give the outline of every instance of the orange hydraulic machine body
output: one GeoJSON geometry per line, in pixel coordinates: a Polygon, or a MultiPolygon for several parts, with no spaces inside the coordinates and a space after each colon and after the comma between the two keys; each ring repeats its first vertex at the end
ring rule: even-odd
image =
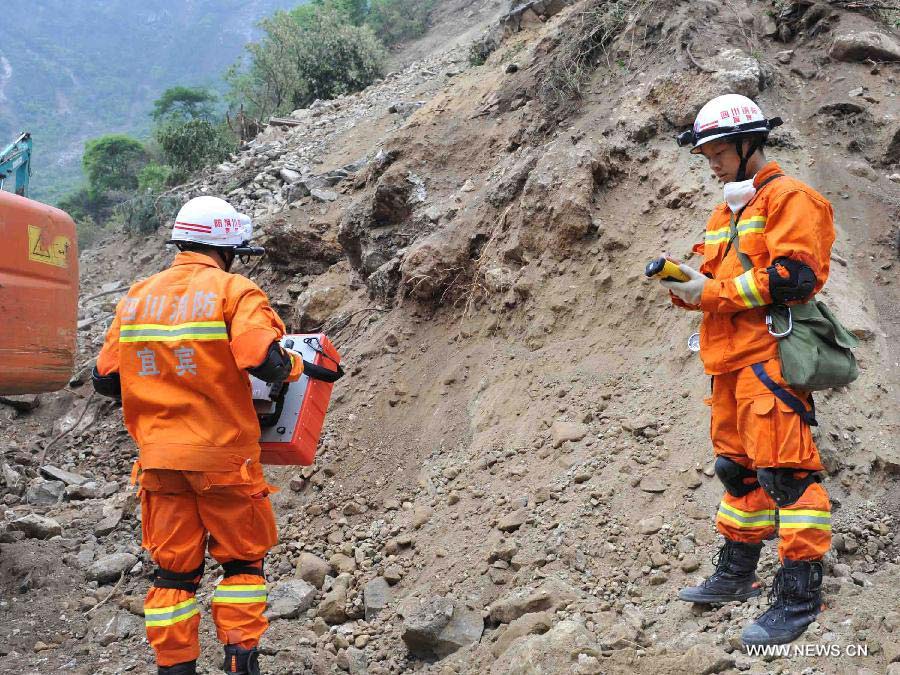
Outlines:
{"type": "Polygon", "coordinates": [[[303,360],[314,367],[308,368],[297,382],[271,385],[251,376],[253,396],[261,427],[261,463],[273,465],[311,465],[315,459],[317,447],[335,380],[343,375],[338,352],[328,338],[323,333],[286,335],[281,341],[282,346],[301,354],[303,360]]]}
{"type": "Polygon", "coordinates": [[[59,209],[7,192],[0,190],[0,314],[3,324],[0,330],[0,395],[47,392],[64,388],[71,377],[75,357],[78,286],[79,279],[76,228],[71,217],[59,209]]]}

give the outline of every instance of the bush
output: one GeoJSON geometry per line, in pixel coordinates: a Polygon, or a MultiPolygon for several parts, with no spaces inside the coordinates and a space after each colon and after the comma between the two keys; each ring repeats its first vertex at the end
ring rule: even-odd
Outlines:
{"type": "Polygon", "coordinates": [[[97,223],[92,217],[88,215],[76,220],[76,227],[79,251],[83,251],[91,247],[105,232],[105,228],[97,223]]]}
{"type": "Polygon", "coordinates": [[[110,134],[86,142],[82,163],[84,171],[88,179],[90,190],[94,198],[112,191],[132,191],[138,188],[137,175],[148,160],[144,146],[136,140],[121,134],[110,134]]]}
{"type": "Polygon", "coordinates": [[[427,30],[429,17],[436,0],[372,0],[366,22],[377,36],[388,46],[421,36],[427,30]]]}
{"type": "MultiPolygon", "coordinates": [[[[222,161],[236,149],[236,140],[225,125],[221,123],[216,124],[203,119],[193,119],[186,122],[170,122],[156,128],[155,135],[166,163],[183,174],[189,174],[209,165],[222,161]]],[[[172,178],[169,174],[167,181],[172,178]]]]}
{"type": "Polygon", "coordinates": [[[90,217],[96,217],[99,206],[98,201],[94,199],[86,187],[65,196],[59,200],[56,206],[70,215],[76,221],[90,217]]]}
{"type": "Polygon", "coordinates": [[[276,113],[284,113],[307,106],[317,99],[330,99],[365,88],[383,73],[384,49],[370,28],[349,23],[345,14],[328,6],[303,6],[300,15],[280,12],[260,23],[265,35],[261,42],[248,44],[250,62],[247,71],[235,66],[225,76],[231,87],[231,97],[236,101],[246,102],[250,113],[262,119],[276,113]]]}
{"type": "Polygon", "coordinates": [[[126,230],[144,234],[152,232],[169,220],[174,218],[181,204],[174,196],[161,196],[148,193],[128,200],[117,205],[115,210],[115,214],[126,230]]]}
{"type": "Polygon", "coordinates": [[[141,193],[148,192],[157,193],[162,191],[169,183],[169,179],[173,172],[172,167],[155,163],[151,163],[144,167],[138,175],[138,188],[141,193]]]}

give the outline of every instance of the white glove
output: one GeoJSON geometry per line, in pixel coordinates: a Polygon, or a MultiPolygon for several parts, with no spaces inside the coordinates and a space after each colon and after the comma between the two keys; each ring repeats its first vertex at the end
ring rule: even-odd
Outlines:
{"type": "Polygon", "coordinates": [[[676,296],[689,305],[699,305],[704,286],[709,280],[708,278],[696,270],[684,264],[679,264],[679,269],[691,278],[687,281],[683,282],[661,280],[661,285],[672,292],[676,296]]]}

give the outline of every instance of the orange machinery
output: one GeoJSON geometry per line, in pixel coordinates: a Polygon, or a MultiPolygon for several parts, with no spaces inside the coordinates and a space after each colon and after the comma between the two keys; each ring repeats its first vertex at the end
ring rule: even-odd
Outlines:
{"type": "Polygon", "coordinates": [[[78,284],[79,279],[76,228],[71,216],[58,209],[0,189],[0,318],[0,395],[45,392],[63,388],[70,379],[75,358],[78,284]]]}

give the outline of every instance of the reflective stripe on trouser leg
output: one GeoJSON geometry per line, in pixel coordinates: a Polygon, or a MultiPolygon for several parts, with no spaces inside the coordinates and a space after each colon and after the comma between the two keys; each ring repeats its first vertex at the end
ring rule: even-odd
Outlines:
{"type": "Polygon", "coordinates": [[[779,510],[779,533],[780,537],[779,554],[781,559],[787,558],[800,561],[815,560],[821,559],[831,546],[831,520],[830,503],[827,493],[821,484],[816,483],[809,486],[798,501],[790,506],[779,510]]]}
{"type": "Polygon", "coordinates": [[[212,616],[217,628],[217,634],[220,641],[225,644],[238,644],[246,648],[255,647],[268,626],[268,620],[262,615],[266,608],[267,596],[265,579],[260,575],[241,574],[222,579],[216,588],[212,601],[212,616]]]}
{"type": "Polygon", "coordinates": [[[775,530],[775,504],[763,489],[759,488],[741,497],[736,497],[726,492],[720,502],[716,518],[716,528],[724,536],[733,541],[748,543],[757,543],[772,536],[775,530]]]}
{"type": "Polygon", "coordinates": [[[200,619],[199,608],[194,594],[183,590],[152,587],[146,596],[144,607],[147,638],[157,655],[157,663],[163,667],[197,659],[200,653],[198,630],[200,619]]]}

